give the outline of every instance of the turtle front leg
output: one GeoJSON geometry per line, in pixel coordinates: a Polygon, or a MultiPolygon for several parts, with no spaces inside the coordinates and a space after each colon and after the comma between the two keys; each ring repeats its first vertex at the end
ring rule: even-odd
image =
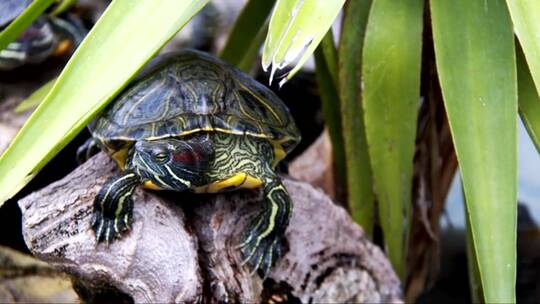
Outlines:
{"type": "Polygon", "coordinates": [[[140,182],[140,177],[131,171],[126,171],[121,175],[109,178],[94,199],[94,207],[92,219],[92,227],[95,232],[96,239],[98,243],[104,241],[109,244],[112,239],[119,237],[125,231],[129,229],[132,221],[133,202],[131,197],[135,188],[140,182]]]}
{"type": "Polygon", "coordinates": [[[286,189],[279,179],[277,178],[264,187],[264,205],[262,210],[250,223],[244,233],[240,247],[244,260],[254,271],[258,271],[262,278],[266,278],[277,260],[281,257],[285,231],[288,225],[292,211],[293,205],[292,201],[286,189]]]}

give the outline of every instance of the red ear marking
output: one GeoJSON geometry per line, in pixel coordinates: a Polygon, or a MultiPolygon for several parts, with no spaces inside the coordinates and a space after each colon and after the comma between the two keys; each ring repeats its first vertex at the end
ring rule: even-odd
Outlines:
{"type": "Polygon", "coordinates": [[[178,153],[173,154],[173,160],[177,162],[179,162],[191,164],[195,162],[197,160],[195,155],[190,151],[187,151],[185,150],[178,153]]]}

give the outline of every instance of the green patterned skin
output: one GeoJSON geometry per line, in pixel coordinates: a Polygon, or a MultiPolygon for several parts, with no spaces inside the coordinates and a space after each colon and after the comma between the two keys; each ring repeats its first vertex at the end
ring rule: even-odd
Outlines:
{"type": "Polygon", "coordinates": [[[212,136],[216,155],[206,174],[209,180],[216,180],[225,179],[239,172],[244,172],[256,177],[263,181],[263,190],[265,198],[265,205],[256,218],[251,222],[247,231],[243,236],[240,247],[246,261],[255,269],[261,269],[264,276],[268,274],[272,265],[281,255],[281,239],[289,220],[292,210],[292,203],[286,190],[272,168],[273,158],[273,148],[267,141],[254,138],[216,133],[212,136]],[[262,250],[256,250],[262,246],[262,250]]]}
{"type": "Polygon", "coordinates": [[[274,154],[272,145],[268,141],[246,136],[233,136],[221,133],[213,133],[210,137],[213,141],[213,145],[215,156],[207,171],[204,173],[208,181],[224,180],[238,172],[242,172],[247,173],[260,179],[265,183],[271,182],[276,176],[272,164],[274,161],[274,154]]]}
{"type": "Polygon", "coordinates": [[[285,230],[288,224],[293,205],[288,193],[274,170],[279,160],[297,144],[300,137],[293,120],[284,104],[270,91],[238,70],[211,56],[194,51],[183,51],[172,55],[159,58],[141,73],[135,82],[130,86],[98,117],[89,126],[94,138],[100,146],[116,160],[123,172],[107,181],[95,198],[92,226],[98,242],[104,241],[108,243],[121,236],[132,224],[133,202],[131,198],[133,192],[138,185],[157,190],[192,191],[197,193],[230,191],[240,188],[261,188],[264,197],[260,211],[251,221],[241,236],[239,247],[245,263],[264,277],[268,275],[272,267],[282,255],[285,230]]]}

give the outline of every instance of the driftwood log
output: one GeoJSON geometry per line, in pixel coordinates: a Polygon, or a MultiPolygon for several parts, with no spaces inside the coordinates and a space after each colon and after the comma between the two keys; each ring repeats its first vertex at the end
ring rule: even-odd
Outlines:
{"type": "Polygon", "coordinates": [[[77,303],[79,300],[73,289],[71,281],[67,275],[60,273],[47,264],[34,258],[4,246],[0,246],[0,303],[77,303]]]}
{"type": "Polygon", "coordinates": [[[305,183],[283,178],[295,204],[287,235],[288,250],[265,282],[241,265],[239,253],[235,248],[241,231],[260,206],[260,193],[256,191],[245,191],[216,195],[197,195],[181,193],[157,193],[138,189],[135,193],[134,224],[131,231],[123,238],[109,245],[96,243],[90,225],[93,198],[106,179],[118,170],[108,157],[100,153],[61,180],[19,201],[23,216],[23,231],[26,243],[35,256],[72,275],[77,283],[79,294],[83,299],[92,300],[106,289],[136,302],[214,302],[218,301],[263,302],[295,301],[308,302],[401,302],[400,283],[384,254],[365,237],[361,228],[354,223],[343,209],[333,204],[324,193],[305,183]]]}

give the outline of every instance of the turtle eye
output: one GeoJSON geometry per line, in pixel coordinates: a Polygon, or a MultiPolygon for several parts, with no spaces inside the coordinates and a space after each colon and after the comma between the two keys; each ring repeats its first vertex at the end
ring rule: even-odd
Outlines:
{"type": "Polygon", "coordinates": [[[169,156],[168,153],[164,152],[158,152],[153,155],[154,162],[155,161],[159,163],[162,163],[167,161],[169,156]]]}

